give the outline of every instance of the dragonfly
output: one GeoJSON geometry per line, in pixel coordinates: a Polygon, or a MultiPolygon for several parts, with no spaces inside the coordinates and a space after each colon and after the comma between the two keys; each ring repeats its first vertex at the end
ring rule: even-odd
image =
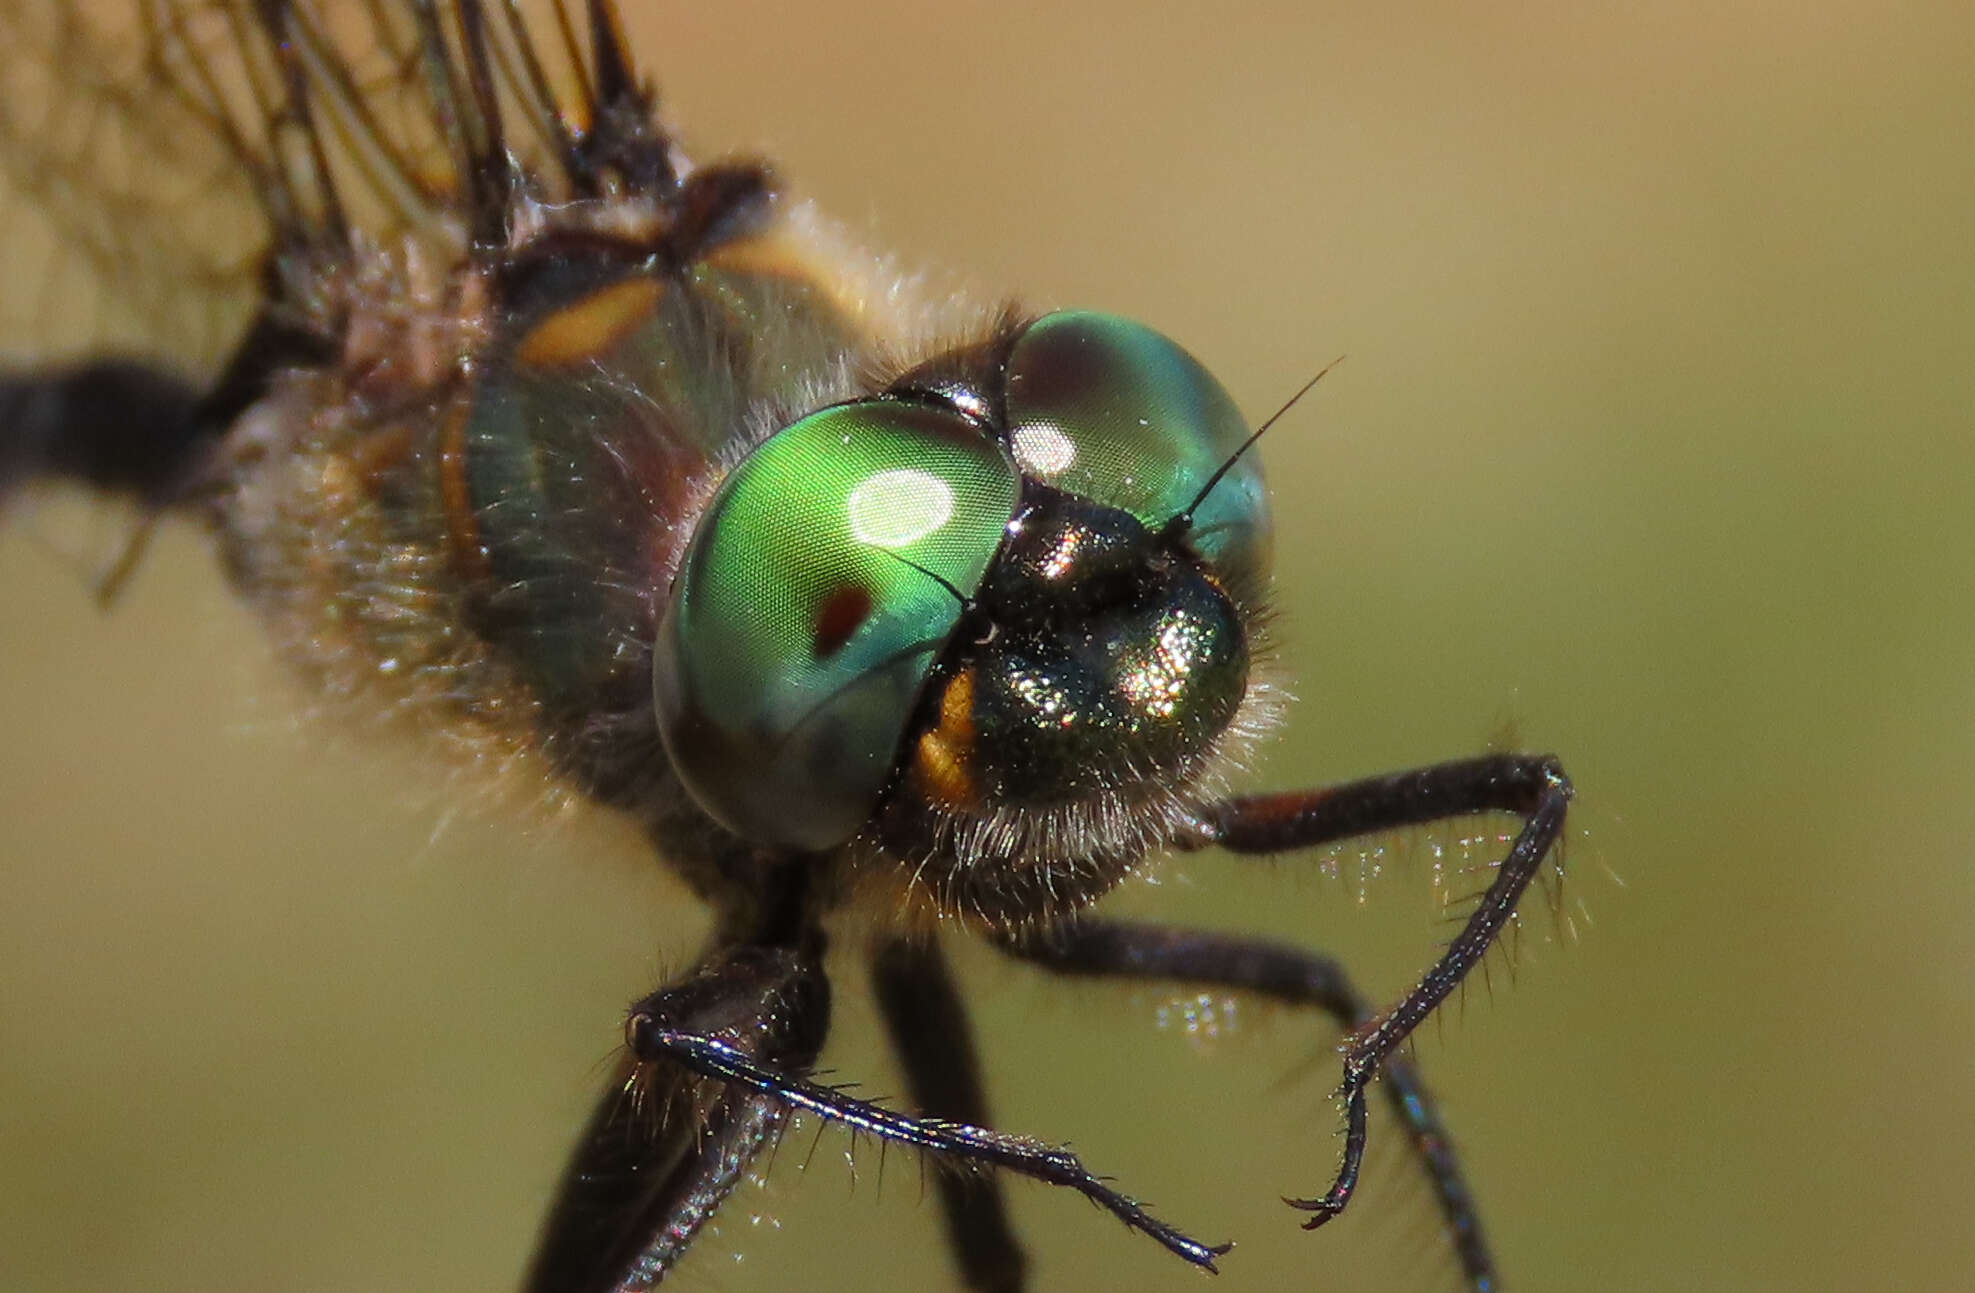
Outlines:
{"type": "Polygon", "coordinates": [[[1264,675],[1271,525],[1259,438],[1203,363],[1158,330],[1118,315],[934,296],[852,246],[759,160],[701,160],[671,134],[610,2],[447,1],[139,0],[111,19],[64,4],[0,5],[0,162],[62,250],[117,284],[116,317],[79,358],[10,362],[0,377],[0,500],[63,481],[119,501],[139,518],[103,589],[131,578],[152,523],[187,518],[209,531],[230,579],[302,677],[352,704],[402,714],[499,764],[525,760],[572,793],[637,821],[658,858],[716,913],[712,936],[691,967],[627,1009],[620,1055],[575,1145],[523,1287],[584,1293],[657,1285],[797,1117],[819,1119],[930,1157],[957,1279],[972,1289],[1025,1288],[1032,1262],[1011,1223],[1000,1182],[1022,1177],[1083,1196],[1183,1262],[1212,1272],[1232,1248],[1158,1215],[1063,1146],[994,1126],[963,994],[938,935],[965,932],[1046,975],[1209,987],[1304,1007],[1341,1027],[1342,1158],[1289,1207],[1313,1231],[1346,1210],[1357,1189],[1378,1096],[1430,1185],[1466,1285],[1501,1287],[1475,1202],[1407,1041],[1494,947],[1562,840],[1573,785],[1552,754],[1490,753],[1332,786],[1233,794],[1232,778],[1279,717],[1264,675]],[[1332,957],[1284,942],[1105,917],[1102,899],[1165,853],[1313,854],[1339,841],[1486,812],[1516,819],[1505,853],[1458,931],[1397,1001],[1374,1003],[1332,957]],[[861,943],[908,1099],[877,1101],[816,1069],[831,1019],[827,957],[849,911],[877,930],[861,943]],[[176,178],[173,220],[141,219],[158,177],[176,178]],[[79,109],[36,115],[54,76],[79,109]]]}

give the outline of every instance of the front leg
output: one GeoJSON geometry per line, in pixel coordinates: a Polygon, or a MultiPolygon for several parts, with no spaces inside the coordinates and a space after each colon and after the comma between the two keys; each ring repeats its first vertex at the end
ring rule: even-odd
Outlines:
{"type": "Polygon", "coordinates": [[[957,1169],[995,1168],[1079,1192],[1123,1222],[1189,1262],[1212,1273],[1216,1259],[1231,1249],[1232,1244],[1208,1245],[1151,1216],[1137,1201],[1115,1190],[1091,1172],[1067,1149],[969,1124],[932,1117],[914,1117],[801,1076],[787,1068],[763,1062],[726,1035],[697,1030],[662,1009],[638,1007],[626,1025],[632,1055],[640,1061],[673,1065],[725,1085],[728,1090],[753,1094],[785,1109],[809,1113],[891,1142],[918,1148],[957,1169]]]}
{"type": "Polygon", "coordinates": [[[1314,1213],[1304,1225],[1312,1230],[1343,1211],[1355,1188],[1364,1155],[1367,1125],[1366,1088],[1383,1063],[1447,996],[1495,942],[1532,879],[1560,837],[1573,787],[1555,757],[1499,753],[1323,789],[1233,798],[1202,812],[1199,829],[1182,847],[1221,847],[1237,853],[1277,853],[1407,826],[1489,811],[1512,812],[1524,818],[1522,827],[1465,926],[1407,994],[1364,1026],[1345,1046],[1342,1089],[1347,1121],[1344,1159],[1329,1190],[1319,1198],[1291,1200],[1292,1206],[1314,1213]]]}
{"type": "MultiPolygon", "coordinates": [[[[1211,931],[1082,918],[1001,943],[1008,953],[1060,975],[1161,981],[1221,987],[1322,1010],[1346,1031],[1369,1025],[1376,1016],[1341,964],[1327,957],[1298,947],[1211,931]]],[[[1402,1054],[1384,1060],[1385,1088],[1429,1179],[1468,1286],[1478,1293],[1497,1288],[1497,1277],[1478,1214],[1450,1140],[1417,1067],[1402,1054]]]]}
{"type": "MultiPolygon", "coordinates": [[[[787,1119],[786,1105],[743,1087],[707,1083],[676,1067],[653,1065],[632,1053],[619,1064],[573,1154],[523,1288],[530,1293],[633,1293],[658,1284],[734,1188],[759,1152],[779,1135],[787,1119]]],[[[787,948],[741,945],[717,951],[685,980],[650,996],[633,1008],[633,1020],[660,1016],[770,1064],[802,1071],[813,1065],[827,1032],[830,993],[817,956],[787,948]]]]}

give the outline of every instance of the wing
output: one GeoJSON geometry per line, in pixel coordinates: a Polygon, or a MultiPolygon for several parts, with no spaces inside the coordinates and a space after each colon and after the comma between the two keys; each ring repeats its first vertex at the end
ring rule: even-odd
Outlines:
{"type": "Polygon", "coordinates": [[[335,353],[348,322],[328,285],[372,246],[442,269],[509,238],[523,197],[547,204],[610,191],[665,190],[675,179],[668,143],[653,125],[652,100],[633,80],[612,5],[589,0],[580,19],[561,5],[530,17],[516,0],[401,3],[305,0],[127,0],[87,7],[56,0],[6,0],[0,11],[0,236],[19,272],[0,291],[0,484],[35,474],[74,476],[155,501],[180,486],[201,445],[258,395],[274,369],[335,353]]]}
{"type": "Polygon", "coordinates": [[[52,0],[13,0],[0,13],[0,230],[14,271],[0,293],[0,352],[16,363],[112,352],[188,372],[217,366],[246,323],[258,294],[255,276],[267,235],[251,179],[189,97],[175,88],[159,39],[144,32],[137,5],[83,7],[52,0]]]}

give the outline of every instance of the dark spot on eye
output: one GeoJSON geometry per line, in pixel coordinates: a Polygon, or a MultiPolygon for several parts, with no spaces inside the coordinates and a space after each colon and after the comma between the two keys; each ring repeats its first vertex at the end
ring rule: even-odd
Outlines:
{"type": "Polygon", "coordinates": [[[812,647],[814,658],[822,661],[842,649],[871,614],[873,603],[870,591],[861,585],[845,585],[833,591],[824,602],[816,617],[812,647]]]}

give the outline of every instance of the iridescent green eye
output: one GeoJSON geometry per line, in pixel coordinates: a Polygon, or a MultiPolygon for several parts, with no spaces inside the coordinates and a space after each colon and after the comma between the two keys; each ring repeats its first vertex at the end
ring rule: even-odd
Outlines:
{"type": "MultiPolygon", "coordinates": [[[[1006,369],[1006,402],[1013,454],[1024,471],[1064,489],[1129,513],[1155,529],[1187,508],[1221,466],[1240,449],[1250,430],[1226,390],[1197,360],[1167,337],[1130,320],[1097,312],[1067,311],[1045,315],[1023,331],[1011,350],[1006,369]]],[[[1267,498],[1258,460],[1251,450],[1237,461],[1197,508],[1188,539],[1195,550],[1224,576],[1259,577],[1269,564],[1270,529],[1267,498]]]]}
{"type": "Polygon", "coordinates": [[[674,585],[655,651],[655,695],[660,732],[675,769],[697,802],[726,827],[758,843],[809,849],[829,848],[854,836],[883,790],[927,674],[963,612],[954,590],[970,596],[980,584],[1016,508],[1020,475],[995,440],[953,411],[899,402],[867,401],[820,410],[773,435],[729,474],[702,519],[674,585]]]}

